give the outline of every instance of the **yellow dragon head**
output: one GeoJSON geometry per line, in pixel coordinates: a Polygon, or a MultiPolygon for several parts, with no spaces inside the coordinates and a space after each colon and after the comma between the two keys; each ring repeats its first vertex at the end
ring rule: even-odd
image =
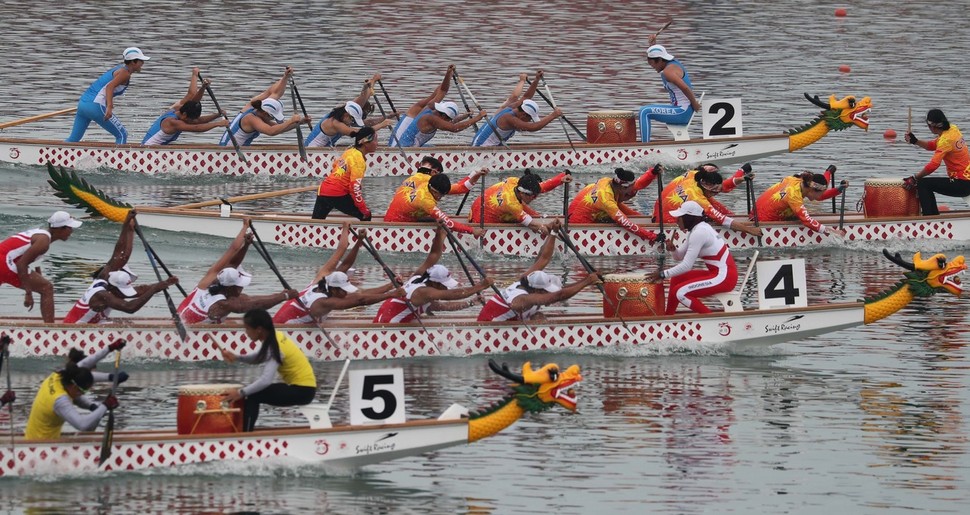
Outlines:
{"type": "Polygon", "coordinates": [[[811,102],[825,110],[819,115],[831,130],[843,130],[854,125],[867,131],[869,126],[869,117],[872,106],[871,98],[867,96],[858,101],[855,96],[847,96],[837,100],[836,95],[830,95],[827,103],[821,101],[817,95],[813,97],[805,93],[805,97],[811,102]]]}
{"type": "Polygon", "coordinates": [[[515,392],[513,396],[524,410],[530,412],[541,412],[557,404],[572,411],[576,411],[577,397],[571,386],[582,380],[579,365],[573,365],[563,371],[557,364],[548,364],[538,369],[533,369],[530,362],[526,362],[523,366],[521,375],[511,372],[505,363],[500,367],[493,361],[489,359],[489,366],[496,373],[516,383],[511,387],[515,392]]]}
{"type": "Polygon", "coordinates": [[[908,278],[904,282],[916,296],[930,296],[941,290],[956,296],[962,295],[962,284],[960,276],[967,268],[964,256],[960,256],[948,261],[945,255],[940,253],[924,259],[919,251],[915,253],[911,262],[907,262],[901,258],[900,254],[890,255],[889,251],[883,250],[884,255],[893,262],[910,271],[904,275],[908,278]]]}

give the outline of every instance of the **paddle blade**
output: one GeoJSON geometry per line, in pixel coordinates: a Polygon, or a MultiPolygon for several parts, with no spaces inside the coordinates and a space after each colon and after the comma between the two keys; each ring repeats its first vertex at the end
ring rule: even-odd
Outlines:
{"type": "Polygon", "coordinates": [[[108,458],[110,457],[112,450],[114,427],[114,412],[109,410],[108,419],[102,441],[98,465],[99,467],[103,465],[108,458]]]}

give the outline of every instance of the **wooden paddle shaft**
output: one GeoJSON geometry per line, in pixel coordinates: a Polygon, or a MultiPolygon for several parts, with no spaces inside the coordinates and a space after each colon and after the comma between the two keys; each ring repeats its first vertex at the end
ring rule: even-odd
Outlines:
{"type": "MultiPolygon", "coordinates": [[[[225,201],[231,203],[248,201],[300,193],[317,190],[318,186],[305,186],[300,187],[240,196],[226,198],[225,201]]],[[[190,209],[208,207],[223,204],[223,199],[217,199],[215,200],[205,201],[176,206],[173,208],[190,209]]]]}
{"type": "Polygon", "coordinates": [[[64,109],[47,113],[41,114],[20,119],[7,122],[0,123],[0,129],[3,129],[41,120],[48,118],[65,114],[71,114],[77,111],[77,107],[64,109]]]}

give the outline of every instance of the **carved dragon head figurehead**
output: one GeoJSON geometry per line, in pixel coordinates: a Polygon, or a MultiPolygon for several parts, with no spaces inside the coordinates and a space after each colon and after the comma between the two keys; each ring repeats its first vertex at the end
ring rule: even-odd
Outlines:
{"type": "Polygon", "coordinates": [[[942,253],[923,259],[920,252],[914,254],[912,261],[907,261],[901,257],[899,253],[891,254],[885,249],[883,253],[889,260],[909,271],[904,274],[904,278],[889,289],[873,297],[864,300],[864,322],[868,324],[886,317],[905,307],[916,297],[929,297],[941,292],[946,292],[959,297],[962,293],[962,283],[960,275],[968,268],[962,255],[949,261],[942,253]]]}
{"type": "Polygon", "coordinates": [[[556,404],[572,411],[576,410],[577,398],[571,386],[583,379],[578,365],[573,365],[563,371],[555,364],[548,364],[538,369],[533,369],[530,362],[526,362],[523,366],[521,375],[513,374],[505,363],[500,369],[495,362],[490,360],[489,365],[493,371],[515,383],[511,388],[515,391],[514,396],[525,410],[531,412],[538,412],[546,410],[556,404]]]}
{"type": "Polygon", "coordinates": [[[103,216],[112,221],[119,223],[124,222],[128,213],[132,209],[131,205],[117,200],[91,185],[73,171],[67,171],[63,167],[55,168],[49,161],[47,165],[50,177],[48,182],[55,191],[55,195],[66,203],[86,210],[89,214],[103,216]]]}
{"type": "Polygon", "coordinates": [[[872,105],[870,97],[857,98],[853,96],[847,96],[837,100],[834,94],[830,96],[827,102],[820,100],[818,95],[811,96],[805,92],[805,98],[823,110],[818,116],[806,125],[787,131],[789,138],[789,151],[792,152],[814,143],[831,131],[840,131],[855,126],[867,131],[869,126],[869,117],[872,105]]]}

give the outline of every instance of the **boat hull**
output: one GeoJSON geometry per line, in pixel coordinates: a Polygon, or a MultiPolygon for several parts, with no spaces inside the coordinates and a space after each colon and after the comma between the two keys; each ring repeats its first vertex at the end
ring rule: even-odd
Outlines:
{"type": "MultiPolygon", "coordinates": [[[[846,238],[815,232],[798,223],[773,222],[761,224],[763,235],[761,239],[742,232],[719,228],[721,234],[732,249],[764,247],[796,247],[844,245],[846,241],[878,241],[923,239],[970,240],[970,211],[954,211],[931,217],[868,218],[855,214],[845,216],[846,238]]],[[[341,228],[340,218],[329,220],[314,220],[304,216],[234,212],[230,217],[220,217],[218,212],[195,209],[139,208],[138,221],[144,227],[230,238],[237,236],[244,215],[249,217],[264,241],[291,246],[306,246],[327,249],[336,248],[341,228]]],[[[617,226],[571,224],[569,233],[578,250],[585,255],[598,256],[638,255],[658,252],[657,247],[617,226]]],[[[388,252],[429,252],[435,228],[429,224],[395,224],[374,222],[357,224],[367,227],[377,250],[388,252]]],[[[538,233],[517,225],[490,225],[480,244],[485,251],[497,255],[532,256],[537,254],[543,242],[538,233]]],[[[685,235],[668,224],[664,231],[676,244],[685,235]]],[[[830,214],[816,217],[824,224],[837,227],[838,219],[830,214]]],[[[459,235],[467,245],[479,246],[479,242],[469,235],[459,235]]],[[[658,225],[644,222],[642,226],[650,230],[659,231],[658,225]]]]}
{"type": "MultiPolygon", "coordinates": [[[[683,167],[711,161],[720,165],[749,161],[768,156],[789,152],[789,136],[781,134],[718,139],[599,145],[576,143],[575,149],[565,144],[518,144],[493,148],[450,146],[400,149],[383,147],[368,157],[368,176],[410,176],[416,162],[423,156],[432,155],[440,159],[448,170],[465,170],[485,166],[504,169],[535,168],[557,168],[602,165],[638,161],[683,167]]],[[[266,175],[296,177],[321,177],[329,173],[332,163],[345,148],[307,149],[307,161],[302,163],[296,145],[256,145],[243,149],[248,163],[241,160],[232,147],[187,144],[166,146],[116,145],[104,143],[66,143],[60,141],[0,138],[0,162],[34,165],[50,162],[56,166],[83,169],[105,168],[146,174],[219,175],[266,175]]]]}
{"type": "Polygon", "coordinates": [[[98,466],[102,434],[86,433],[55,441],[25,441],[19,436],[15,439],[12,455],[8,434],[0,435],[5,443],[0,450],[0,476],[83,474],[100,470],[125,471],[172,467],[218,461],[280,460],[290,464],[321,464],[334,467],[353,469],[381,462],[420,454],[468,442],[468,420],[424,420],[399,424],[372,426],[348,426],[314,430],[310,428],[266,430],[244,433],[205,435],[179,435],[172,431],[115,432],[111,455],[102,466],[98,466]]]}
{"type": "MultiPolygon", "coordinates": [[[[327,335],[318,327],[306,325],[286,325],[280,327],[310,359],[326,361],[349,359],[395,359],[446,355],[451,356],[547,351],[580,351],[592,349],[650,349],[666,343],[688,348],[709,345],[740,346],[763,346],[802,339],[863,324],[863,303],[858,302],[822,305],[799,309],[759,310],[701,315],[684,314],[668,317],[609,319],[600,317],[562,316],[543,321],[482,323],[466,318],[425,318],[425,329],[416,324],[373,324],[366,320],[330,320],[325,325],[327,335]]],[[[256,346],[239,324],[191,325],[186,343],[180,340],[170,319],[143,320],[126,325],[80,325],[46,324],[26,319],[0,319],[0,329],[20,344],[11,347],[11,355],[18,357],[64,355],[74,346],[86,353],[93,353],[119,338],[127,339],[126,359],[135,358],[186,361],[221,360],[220,346],[238,354],[257,352],[256,346]]]]}

